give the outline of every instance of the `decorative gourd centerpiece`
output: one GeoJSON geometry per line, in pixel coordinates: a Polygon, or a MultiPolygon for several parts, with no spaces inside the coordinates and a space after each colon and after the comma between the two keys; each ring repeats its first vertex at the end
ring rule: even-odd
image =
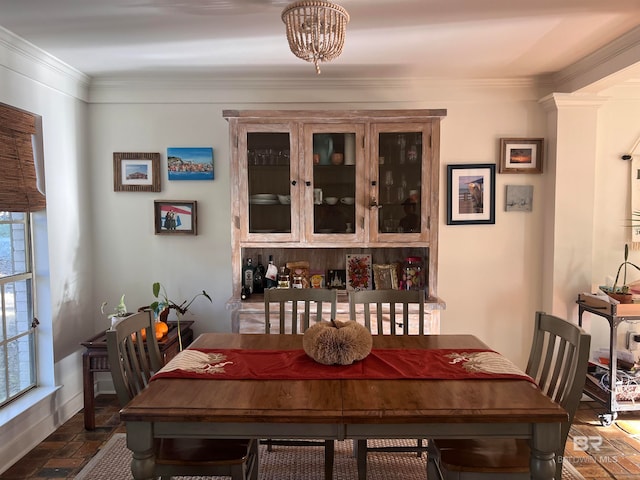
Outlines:
{"type": "Polygon", "coordinates": [[[328,322],[318,322],[307,329],[303,335],[303,348],[306,354],[319,363],[326,365],[349,365],[355,362],[362,360],[368,356],[372,348],[372,336],[369,330],[355,321],[348,321],[344,322],[335,320],[328,322]]]}
{"type": "Polygon", "coordinates": [[[631,262],[628,261],[629,250],[627,244],[625,244],[624,255],[624,262],[620,264],[612,287],[600,286],[600,289],[610,297],[622,303],[632,303],[633,295],[630,291],[629,286],[627,283],[627,266],[633,267],[640,272],[640,267],[631,262]],[[618,284],[621,272],[623,272],[622,285],[618,284]]]}

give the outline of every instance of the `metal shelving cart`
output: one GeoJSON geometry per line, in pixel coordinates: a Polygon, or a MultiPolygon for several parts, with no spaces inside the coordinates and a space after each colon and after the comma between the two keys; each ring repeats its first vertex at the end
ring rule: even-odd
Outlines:
{"type": "Polygon", "coordinates": [[[640,402],[630,401],[619,401],[617,395],[622,387],[616,382],[618,369],[617,346],[617,334],[618,326],[623,322],[629,322],[640,321],[640,304],[631,304],[611,303],[606,299],[587,294],[579,294],[577,302],[579,309],[578,323],[581,327],[583,323],[583,313],[587,312],[607,319],[610,329],[610,337],[608,365],[604,363],[590,362],[590,370],[596,365],[609,370],[609,374],[605,376],[602,382],[597,381],[589,374],[583,392],[593,399],[601,403],[607,408],[607,412],[599,416],[602,425],[609,426],[615,421],[618,412],[640,410],[640,402]]]}

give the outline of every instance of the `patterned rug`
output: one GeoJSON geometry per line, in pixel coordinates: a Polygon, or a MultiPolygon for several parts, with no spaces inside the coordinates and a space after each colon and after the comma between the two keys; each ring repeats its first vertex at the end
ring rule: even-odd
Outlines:
{"type": "MultiPolygon", "coordinates": [[[[259,480],[323,480],[323,447],[302,447],[274,446],[273,452],[267,452],[265,446],[260,446],[260,473],[259,480]]],[[[126,447],[125,434],[119,433],[114,435],[75,478],[75,480],[130,480],[130,452],[126,447]]],[[[426,454],[419,457],[414,453],[379,453],[373,452],[368,455],[368,480],[386,480],[391,479],[414,480],[426,480],[426,454]]],[[[357,480],[357,468],[356,461],[352,454],[352,441],[337,441],[335,449],[334,480],[357,480]]],[[[582,476],[565,460],[563,471],[563,480],[585,480],[582,476]]],[[[416,441],[388,440],[373,440],[371,445],[413,445],[416,441]]],[[[174,480],[221,480],[229,477],[174,477],[174,480]]]]}

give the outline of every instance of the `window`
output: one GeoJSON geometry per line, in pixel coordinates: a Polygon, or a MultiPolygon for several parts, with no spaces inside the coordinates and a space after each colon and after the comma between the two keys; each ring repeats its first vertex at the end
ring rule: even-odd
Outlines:
{"type": "Polygon", "coordinates": [[[39,380],[36,373],[37,359],[36,327],[38,323],[34,316],[35,294],[32,239],[32,228],[37,227],[38,213],[45,210],[42,122],[41,117],[5,104],[0,103],[0,408],[35,386],[39,380]]]}
{"type": "Polygon", "coordinates": [[[0,330],[0,407],[36,385],[35,360],[35,339],[37,322],[33,314],[33,275],[32,271],[29,214],[24,212],[0,212],[0,311],[1,315],[0,330]]]}

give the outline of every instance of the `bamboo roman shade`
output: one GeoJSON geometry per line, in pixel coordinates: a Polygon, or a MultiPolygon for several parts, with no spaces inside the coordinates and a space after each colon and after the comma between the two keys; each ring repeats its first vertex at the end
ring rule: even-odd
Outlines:
{"type": "Polygon", "coordinates": [[[34,143],[36,136],[36,116],[15,108],[0,103],[0,211],[36,211],[46,209],[46,200],[44,194],[39,191],[34,154],[34,143]]]}

